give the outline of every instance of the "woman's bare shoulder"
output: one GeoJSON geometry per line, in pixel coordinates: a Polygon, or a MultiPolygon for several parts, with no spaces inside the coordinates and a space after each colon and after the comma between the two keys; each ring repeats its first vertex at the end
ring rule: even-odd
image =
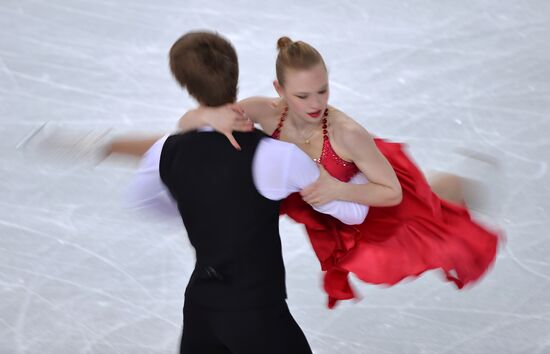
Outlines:
{"type": "Polygon", "coordinates": [[[332,132],[335,140],[345,146],[354,144],[357,139],[362,139],[369,138],[370,136],[369,132],[360,124],[354,119],[349,116],[345,113],[333,107],[330,107],[329,122],[332,128],[332,132]]]}
{"type": "Polygon", "coordinates": [[[252,96],[239,101],[238,104],[243,106],[245,108],[249,108],[267,110],[273,110],[278,104],[279,99],[274,97],[256,96],[252,96]]]}
{"type": "Polygon", "coordinates": [[[338,111],[335,115],[333,131],[333,139],[334,143],[340,150],[343,156],[346,156],[348,160],[353,161],[357,163],[363,161],[374,158],[380,154],[373,137],[360,123],[345,114],[345,113],[338,111]]]}
{"type": "Polygon", "coordinates": [[[258,123],[263,123],[266,119],[269,120],[280,113],[283,109],[283,105],[281,104],[280,99],[273,97],[254,96],[242,100],[237,103],[244,109],[244,110],[247,115],[254,121],[258,123]]]}

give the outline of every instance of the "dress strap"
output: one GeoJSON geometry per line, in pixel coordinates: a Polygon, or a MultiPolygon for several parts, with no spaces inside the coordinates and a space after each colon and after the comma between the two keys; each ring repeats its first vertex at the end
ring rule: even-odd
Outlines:
{"type": "MultiPolygon", "coordinates": [[[[285,122],[288,112],[288,106],[285,106],[282,112],[277,126],[275,130],[273,131],[272,136],[274,138],[279,139],[280,137],[281,130],[284,125],[284,120],[285,122]]],[[[324,141],[328,140],[328,129],[327,131],[328,123],[328,108],[326,108],[323,114],[322,124],[323,138],[324,141]]]]}
{"type": "Polygon", "coordinates": [[[327,120],[328,114],[328,108],[326,108],[323,114],[322,127],[323,135],[323,139],[324,141],[328,140],[328,129],[327,131],[328,123],[328,118],[327,120]]]}
{"type": "Polygon", "coordinates": [[[285,106],[282,112],[280,117],[279,122],[275,130],[274,130],[272,134],[272,138],[279,139],[280,137],[281,130],[283,126],[288,113],[288,106],[285,106]]]}

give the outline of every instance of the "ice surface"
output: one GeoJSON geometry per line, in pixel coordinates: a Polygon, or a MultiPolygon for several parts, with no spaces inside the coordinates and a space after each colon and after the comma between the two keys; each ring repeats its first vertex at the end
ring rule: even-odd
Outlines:
{"type": "Polygon", "coordinates": [[[48,120],[74,128],[161,133],[171,130],[182,113],[195,105],[170,77],[166,53],[174,40],[189,29],[215,29],[235,43],[241,63],[240,97],[275,94],[273,87],[276,38],[285,35],[310,42],[324,55],[331,74],[331,103],[361,122],[372,134],[408,143],[415,160],[425,169],[448,169],[455,163],[455,148],[475,148],[501,158],[505,178],[494,182],[502,201],[495,222],[506,230],[508,239],[488,277],[469,290],[457,291],[433,272],[389,289],[356,283],[361,302],[340,304],[333,312],[326,309],[318,265],[302,229],[283,218],[281,227],[288,278],[289,305],[316,353],[550,353],[550,182],[547,169],[550,155],[550,3],[542,0],[512,1],[276,1],[135,1],[3,0],[0,7],[0,353],[176,353],[179,342],[184,287],[192,269],[194,256],[180,221],[170,222],[131,214],[121,206],[120,195],[134,167],[111,160],[97,166],[61,167],[26,159],[14,148],[31,130],[48,120]]]}

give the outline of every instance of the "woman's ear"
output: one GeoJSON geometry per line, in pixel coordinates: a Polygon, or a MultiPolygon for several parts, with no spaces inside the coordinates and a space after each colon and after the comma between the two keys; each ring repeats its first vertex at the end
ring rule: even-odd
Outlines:
{"type": "Polygon", "coordinates": [[[283,88],[282,87],[279,83],[278,80],[274,80],[273,83],[273,85],[279,96],[279,97],[284,98],[283,92],[283,88]]]}

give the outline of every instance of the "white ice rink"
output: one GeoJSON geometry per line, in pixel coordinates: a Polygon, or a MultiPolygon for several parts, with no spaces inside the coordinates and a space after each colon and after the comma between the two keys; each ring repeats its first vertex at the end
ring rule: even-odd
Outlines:
{"type": "Polygon", "coordinates": [[[163,133],[172,129],[180,115],[195,104],[172,80],[167,63],[167,50],[182,33],[195,29],[216,30],[228,37],[237,49],[241,65],[240,97],[275,94],[273,87],[276,38],[285,35],[310,42],[323,54],[330,70],[331,103],[359,121],[375,135],[407,143],[417,163],[427,169],[446,169],[455,162],[454,149],[466,147],[490,153],[501,159],[505,178],[493,181],[502,199],[494,220],[505,229],[509,241],[501,248],[494,268],[478,285],[460,292],[434,272],[387,289],[354,282],[362,301],[341,304],[333,311],[326,310],[318,263],[301,228],[283,218],[281,228],[288,280],[289,304],[316,354],[411,353],[441,354],[550,353],[550,179],[547,171],[550,155],[550,2],[543,0],[508,1],[427,1],[260,1],[0,0],[0,354],[28,353],[61,354],[94,353],[176,353],[181,332],[183,291],[193,265],[193,255],[180,222],[148,218],[128,212],[121,204],[121,193],[133,170],[133,165],[111,160],[94,167],[57,168],[25,159],[14,147],[33,128],[48,120],[79,130],[113,128],[116,133],[139,132],[163,133]]]}

